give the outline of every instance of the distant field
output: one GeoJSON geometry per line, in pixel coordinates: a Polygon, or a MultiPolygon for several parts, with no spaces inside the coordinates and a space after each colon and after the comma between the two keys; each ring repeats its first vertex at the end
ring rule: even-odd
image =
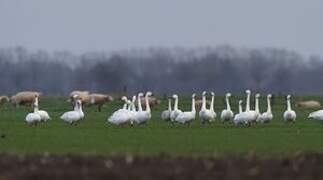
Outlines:
{"type": "MultiPolygon", "coordinates": [[[[29,127],[24,120],[25,116],[32,109],[27,107],[21,107],[17,109],[8,104],[0,108],[0,133],[6,136],[0,139],[0,152],[4,153],[27,154],[38,154],[46,152],[57,154],[84,154],[103,155],[126,154],[149,155],[158,155],[164,153],[172,155],[194,155],[198,156],[229,155],[245,154],[252,151],[258,154],[273,155],[281,155],[298,152],[323,152],[323,125],[316,121],[310,121],[306,119],[309,112],[313,111],[313,109],[299,109],[294,107],[298,115],[296,124],[285,124],[282,120],[282,113],[285,109],[285,100],[281,97],[275,97],[273,107],[274,119],[271,124],[262,125],[260,124],[255,127],[241,128],[234,127],[232,124],[221,124],[218,121],[211,125],[201,125],[198,119],[189,127],[182,125],[177,125],[173,126],[160,120],[160,114],[167,106],[167,101],[163,100],[161,105],[153,110],[153,119],[147,124],[142,126],[126,127],[117,127],[106,123],[107,117],[115,110],[121,107],[121,102],[116,101],[104,107],[103,112],[97,112],[97,108],[91,107],[85,109],[85,118],[79,126],[70,126],[58,118],[64,112],[71,109],[65,98],[44,98],[40,100],[40,108],[48,111],[52,117],[52,121],[35,128],[29,127]]],[[[223,97],[217,97],[215,106],[218,116],[224,107],[223,97]]],[[[185,110],[190,110],[190,97],[183,100],[180,96],[180,109],[185,110]]],[[[323,99],[318,97],[299,97],[291,100],[302,99],[316,99],[323,103],[323,99]]],[[[233,109],[236,113],[238,97],[232,98],[233,109]]],[[[261,111],[266,111],[265,97],[261,98],[261,111]]]]}

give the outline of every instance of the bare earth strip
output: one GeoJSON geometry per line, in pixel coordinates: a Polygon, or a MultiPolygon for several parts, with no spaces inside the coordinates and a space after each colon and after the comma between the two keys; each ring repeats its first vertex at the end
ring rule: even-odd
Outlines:
{"type": "Polygon", "coordinates": [[[272,158],[249,155],[237,157],[206,158],[178,157],[162,156],[148,157],[118,156],[120,157],[90,156],[59,156],[46,154],[41,156],[25,156],[8,155],[2,154],[0,157],[0,180],[30,179],[34,180],[39,179],[124,179],[174,179],[178,180],[183,179],[196,179],[200,180],[215,179],[260,179],[264,180],[269,179],[281,180],[314,179],[322,179],[323,175],[323,154],[311,154],[305,155],[299,154],[288,157],[276,157],[272,158]]]}

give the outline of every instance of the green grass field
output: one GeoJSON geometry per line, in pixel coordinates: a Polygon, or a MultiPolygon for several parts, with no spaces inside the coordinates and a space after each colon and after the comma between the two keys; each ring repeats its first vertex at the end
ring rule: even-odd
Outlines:
{"type": "MultiPolygon", "coordinates": [[[[156,155],[163,153],[174,155],[193,155],[202,156],[225,155],[235,155],[248,153],[252,151],[258,154],[271,155],[281,155],[298,152],[323,152],[323,125],[318,121],[306,119],[309,112],[314,111],[313,109],[299,109],[294,107],[298,115],[296,124],[285,124],[282,120],[282,114],[285,109],[285,102],[283,98],[275,97],[273,104],[274,121],[270,124],[260,124],[254,127],[238,128],[230,124],[221,125],[218,121],[211,125],[201,125],[198,119],[189,127],[182,125],[172,125],[160,120],[160,115],[161,111],[167,108],[167,100],[162,101],[161,105],[153,109],[153,117],[149,123],[141,126],[127,127],[119,127],[106,123],[106,119],[114,110],[118,109],[122,106],[121,102],[116,101],[104,107],[103,112],[97,112],[96,107],[90,107],[85,109],[85,118],[79,126],[71,126],[58,118],[64,112],[71,109],[65,98],[44,98],[40,100],[40,105],[41,109],[47,110],[52,118],[49,122],[38,127],[34,128],[27,125],[24,120],[25,116],[32,109],[27,107],[21,107],[17,109],[8,104],[0,108],[0,133],[7,136],[4,138],[0,138],[0,153],[31,154],[35,154],[47,152],[55,154],[83,154],[112,155],[121,154],[156,155]]],[[[223,97],[217,97],[215,106],[218,116],[224,107],[223,97]]],[[[180,109],[185,110],[190,110],[190,98],[180,99],[180,109]]],[[[318,97],[299,97],[293,99],[294,103],[297,99],[309,99],[313,98],[322,102],[323,100],[318,97]]],[[[261,98],[261,111],[266,111],[265,97],[261,98]]],[[[232,101],[233,110],[236,112],[238,99],[236,96],[232,101]]]]}

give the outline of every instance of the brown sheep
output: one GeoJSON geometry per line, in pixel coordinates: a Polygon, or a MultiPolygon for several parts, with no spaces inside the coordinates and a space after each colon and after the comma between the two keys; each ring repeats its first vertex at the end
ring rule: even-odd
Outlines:
{"type": "Polygon", "coordinates": [[[22,91],[24,92],[20,92],[13,96],[12,96],[10,100],[11,102],[14,106],[15,107],[19,107],[17,106],[22,105],[31,106],[31,105],[33,102],[35,98],[35,96],[41,96],[41,93],[36,91],[22,91]]]}
{"type": "Polygon", "coordinates": [[[0,106],[1,106],[5,103],[10,101],[9,97],[7,96],[0,96],[0,106]]]}
{"type": "Polygon", "coordinates": [[[307,100],[309,101],[300,101],[296,102],[296,107],[309,108],[317,108],[321,107],[321,106],[320,102],[312,100],[307,100]]]}
{"type": "Polygon", "coordinates": [[[101,94],[94,93],[89,95],[90,99],[90,101],[89,105],[97,105],[98,107],[98,111],[101,112],[101,109],[104,104],[109,102],[113,101],[113,97],[109,95],[101,94]]]}
{"type": "MultiPolygon", "coordinates": [[[[195,105],[196,109],[199,109],[197,110],[201,109],[202,105],[202,100],[196,100],[195,105]]],[[[206,100],[206,103],[207,107],[210,106],[211,102],[208,100],[206,100]]]]}
{"type": "MultiPolygon", "coordinates": [[[[160,104],[160,100],[156,97],[152,96],[148,98],[150,107],[154,107],[159,105],[160,104]]],[[[146,108],[145,97],[141,97],[141,104],[143,108],[146,108]]],[[[136,105],[138,104],[137,101],[137,99],[135,103],[136,105]]]]}

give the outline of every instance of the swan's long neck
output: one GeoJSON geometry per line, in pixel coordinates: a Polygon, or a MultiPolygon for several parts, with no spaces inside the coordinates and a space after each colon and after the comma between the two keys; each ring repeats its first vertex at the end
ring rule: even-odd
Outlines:
{"type": "Polygon", "coordinates": [[[246,103],[246,112],[249,111],[250,111],[250,93],[247,94],[246,103]]]}
{"type": "Polygon", "coordinates": [[[34,102],[35,100],[34,105],[34,112],[38,112],[39,111],[38,102],[38,98],[35,98],[34,102]]]}
{"type": "Polygon", "coordinates": [[[239,103],[239,113],[242,113],[242,105],[243,104],[239,103]]]}
{"type": "Polygon", "coordinates": [[[202,105],[201,110],[205,110],[206,108],[206,98],[204,94],[202,97],[202,105]]]}
{"type": "Polygon", "coordinates": [[[131,104],[126,104],[127,107],[128,105],[127,109],[128,111],[132,110],[132,104],[130,103],[131,104]]]}
{"type": "Polygon", "coordinates": [[[195,105],[195,97],[192,97],[192,108],[191,106],[192,112],[196,113],[194,112],[196,112],[195,105]]]}
{"type": "Polygon", "coordinates": [[[212,95],[211,100],[210,111],[214,111],[214,95],[212,95]]]}
{"type": "Polygon", "coordinates": [[[269,97],[267,97],[267,112],[269,113],[273,112],[271,110],[271,102],[269,97]]]}
{"type": "Polygon", "coordinates": [[[127,102],[125,102],[123,106],[123,109],[127,109],[127,102]]]}
{"type": "Polygon", "coordinates": [[[287,99],[287,110],[290,111],[291,111],[291,106],[290,99],[287,99]]]}
{"type": "Polygon", "coordinates": [[[229,101],[229,97],[227,95],[226,99],[226,103],[227,109],[229,111],[231,111],[231,109],[229,101]]]}
{"type": "Polygon", "coordinates": [[[138,102],[138,111],[142,111],[141,98],[141,96],[138,96],[137,100],[138,102]]]}
{"type": "Polygon", "coordinates": [[[78,108],[79,113],[80,112],[84,112],[82,110],[82,105],[80,104],[78,108]]]}
{"type": "Polygon", "coordinates": [[[171,111],[171,99],[168,99],[168,111],[171,111]]]}
{"type": "Polygon", "coordinates": [[[150,106],[149,103],[149,96],[147,95],[145,96],[146,110],[147,112],[151,112],[150,106]]]}
{"type": "Polygon", "coordinates": [[[178,97],[175,98],[174,106],[174,110],[178,110],[178,97]]]}
{"type": "Polygon", "coordinates": [[[256,113],[259,113],[260,112],[259,107],[259,99],[260,98],[256,97],[255,102],[255,109],[256,113]]]}

